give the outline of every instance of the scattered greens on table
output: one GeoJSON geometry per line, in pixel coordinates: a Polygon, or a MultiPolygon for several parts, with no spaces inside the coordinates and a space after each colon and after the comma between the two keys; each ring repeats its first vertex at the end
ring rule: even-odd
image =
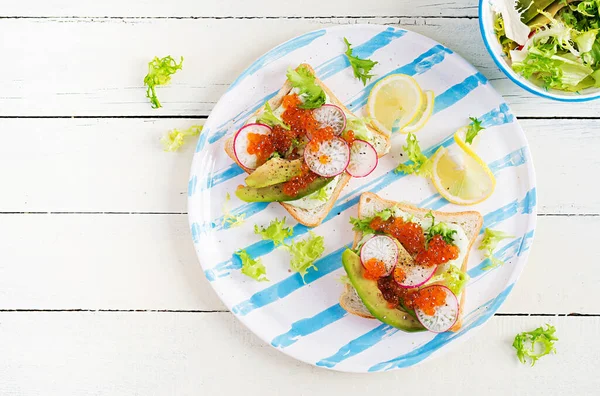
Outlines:
{"type": "Polygon", "coordinates": [[[512,69],[537,85],[552,89],[575,92],[593,87],[600,87],[600,0],[516,0],[494,0],[492,6],[496,13],[494,17],[494,29],[499,42],[512,63],[512,69]],[[510,10],[512,3],[516,4],[517,12],[510,10]],[[522,35],[524,27],[530,30],[528,35],[522,35]]]}
{"type": "Polygon", "coordinates": [[[147,91],[146,95],[150,100],[152,108],[160,108],[162,106],[156,95],[155,87],[161,85],[167,85],[170,81],[172,75],[182,68],[183,57],[180,58],[179,64],[170,56],[162,58],[155,57],[148,65],[148,73],[144,79],[144,83],[147,87],[147,91]]]}
{"type": "Polygon", "coordinates": [[[526,363],[530,361],[532,367],[538,359],[553,352],[556,353],[554,342],[559,340],[555,335],[556,330],[554,326],[546,324],[546,329],[540,327],[532,331],[519,333],[515,337],[513,344],[513,346],[516,350],[517,356],[521,363],[526,363]]]}
{"type": "Polygon", "coordinates": [[[164,151],[171,152],[177,151],[184,143],[185,138],[191,136],[197,136],[202,132],[203,126],[198,125],[194,125],[189,128],[184,130],[174,129],[166,133],[160,140],[164,147],[164,151]]]}

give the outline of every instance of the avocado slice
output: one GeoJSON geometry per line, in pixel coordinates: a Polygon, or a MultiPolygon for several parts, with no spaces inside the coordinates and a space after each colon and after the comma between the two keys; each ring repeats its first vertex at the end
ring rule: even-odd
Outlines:
{"type": "Polygon", "coordinates": [[[517,3],[518,9],[526,11],[521,13],[521,18],[520,18],[523,23],[527,24],[539,14],[539,10],[545,10],[549,6],[557,0],[518,0],[517,3]]]}
{"type": "Polygon", "coordinates": [[[282,183],[270,186],[259,188],[244,186],[237,189],[235,193],[237,197],[246,202],[281,202],[297,200],[306,196],[324,187],[331,182],[335,178],[330,178],[318,177],[305,188],[299,191],[297,195],[292,197],[284,193],[283,188],[284,183],[282,183]]]}
{"type": "Polygon", "coordinates": [[[249,187],[260,188],[285,182],[300,174],[302,169],[302,159],[288,160],[280,158],[272,158],[260,166],[245,179],[246,183],[249,187]]]}
{"type": "Polygon", "coordinates": [[[342,263],[352,284],[356,290],[359,296],[371,314],[376,318],[382,322],[408,332],[412,332],[425,331],[424,327],[413,317],[405,312],[395,308],[390,308],[379,289],[376,281],[367,279],[363,277],[363,268],[359,256],[351,250],[347,249],[342,253],[342,263]]]}

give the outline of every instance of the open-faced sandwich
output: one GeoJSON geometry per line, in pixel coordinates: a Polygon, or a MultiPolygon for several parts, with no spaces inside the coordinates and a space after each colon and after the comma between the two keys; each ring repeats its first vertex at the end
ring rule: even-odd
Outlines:
{"type": "Polygon", "coordinates": [[[451,213],[427,210],[401,203],[385,200],[372,193],[363,193],[360,198],[358,218],[351,220],[356,231],[353,248],[345,251],[341,258],[349,279],[346,288],[340,299],[341,306],[350,313],[368,318],[374,318],[405,331],[415,331],[428,330],[434,332],[457,331],[461,326],[461,316],[465,298],[464,288],[468,280],[466,269],[470,250],[482,226],[483,218],[477,211],[451,213]]]}
{"type": "Polygon", "coordinates": [[[315,75],[310,65],[302,64],[297,68],[288,70],[287,79],[281,90],[250,118],[242,128],[226,142],[225,149],[228,155],[250,175],[246,179],[246,186],[240,186],[236,192],[237,197],[246,202],[280,202],[284,207],[298,222],[311,227],[319,225],[327,215],[350,178],[367,176],[376,168],[379,158],[390,150],[389,137],[373,129],[368,122],[349,111],[315,75]]]}

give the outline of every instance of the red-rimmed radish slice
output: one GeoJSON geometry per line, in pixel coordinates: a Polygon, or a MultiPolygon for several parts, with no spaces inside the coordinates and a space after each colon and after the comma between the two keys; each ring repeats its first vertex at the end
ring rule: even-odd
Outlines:
{"type": "Polygon", "coordinates": [[[355,140],[350,150],[350,161],[346,170],[351,176],[359,178],[368,176],[378,166],[378,157],[376,149],[368,142],[361,140],[355,140]]]}
{"type": "Polygon", "coordinates": [[[304,159],[309,168],[315,173],[324,177],[333,177],[343,172],[348,165],[350,154],[350,150],[347,143],[343,140],[339,138],[334,138],[320,142],[310,141],[304,149],[304,159]]]}
{"type": "Polygon", "coordinates": [[[390,237],[382,235],[376,235],[364,243],[360,252],[361,263],[365,263],[374,258],[384,263],[386,271],[385,276],[389,275],[393,270],[396,264],[398,257],[398,247],[396,241],[390,237]]]}
{"type": "Polygon", "coordinates": [[[335,105],[331,104],[326,104],[314,110],[313,110],[312,114],[314,119],[318,122],[321,128],[328,126],[332,127],[334,134],[338,136],[342,134],[345,129],[346,125],[346,116],[343,110],[339,107],[335,105]]]}
{"type": "Polygon", "coordinates": [[[253,154],[249,154],[247,150],[248,146],[248,134],[252,133],[256,134],[267,135],[271,134],[272,130],[269,126],[262,124],[254,123],[243,126],[235,135],[233,144],[234,154],[239,163],[249,169],[256,169],[258,166],[257,160],[258,160],[257,156],[253,154]]]}
{"type": "Polygon", "coordinates": [[[432,288],[439,288],[446,294],[446,300],[444,304],[435,308],[435,312],[434,315],[427,315],[418,307],[415,308],[415,313],[418,319],[427,330],[437,333],[441,333],[450,330],[458,320],[459,312],[459,305],[457,297],[451,290],[444,286],[438,285],[434,285],[423,288],[418,292],[421,293],[432,288]]]}
{"type": "Polygon", "coordinates": [[[409,262],[402,262],[397,263],[398,272],[404,277],[400,278],[395,273],[394,279],[399,286],[403,288],[415,288],[423,285],[433,276],[436,271],[437,266],[429,266],[429,267],[417,264],[412,260],[409,262]]]}

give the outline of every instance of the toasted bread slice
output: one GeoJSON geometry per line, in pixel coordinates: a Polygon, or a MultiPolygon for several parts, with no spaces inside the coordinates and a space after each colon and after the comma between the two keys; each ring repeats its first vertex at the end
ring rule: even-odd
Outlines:
{"type": "MultiPolygon", "coordinates": [[[[456,212],[452,213],[448,212],[432,211],[437,221],[456,224],[462,227],[469,239],[469,243],[465,257],[461,266],[461,271],[466,271],[470,251],[479,233],[483,223],[483,218],[480,213],[474,211],[456,212]]],[[[382,210],[396,206],[403,211],[422,219],[430,211],[427,209],[419,208],[408,204],[382,199],[378,195],[368,192],[361,195],[358,207],[358,218],[365,218],[372,217],[382,210]]],[[[367,318],[373,318],[353,287],[347,284],[345,289],[340,298],[340,305],[347,311],[352,314],[367,318]]],[[[459,309],[459,318],[456,324],[452,327],[451,331],[456,331],[462,327],[462,317],[466,291],[462,291],[460,300],[459,309]]],[[[361,232],[356,232],[354,240],[353,248],[355,248],[363,236],[361,232]]]]}
{"type": "MultiPolygon", "coordinates": [[[[281,202],[281,205],[300,223],[310,227],[314,227],[320,224],[330,211],[344,188],[351,178],[351,176],[344,172],[341,176],[331,197],[325,204],[314,209],[305,209],[281,202]]],[[[390,148],[390,141],[389,137],[375,130],[374,128],[367,126],[375,138],[375,147],[380,157],[386,154],[390,148]]],[[[276,96],[269,100],[269,104],[274,111],[282,105],[283,99],[292,89],[291,83],[287,80],[276,96]]],[[[325,85],[317,77],[316,81],[322,88],[328,96],[331,102],[349,114],[354,114],[345,107],[325,85]]],[[[225,142],[225,150],[229,157],[248,173],[252,172],[250,169],[246,168],[239,163],[234,155],[233,144],[233,136],[225,142]]],[[[306,64],[302,64],[298,66],[303,66],[307,68],[314,74],[314,71],[310,65],[306,64]]],[[[252,115],[257,117],[263,110],[263,106],[252,115]]]]}

